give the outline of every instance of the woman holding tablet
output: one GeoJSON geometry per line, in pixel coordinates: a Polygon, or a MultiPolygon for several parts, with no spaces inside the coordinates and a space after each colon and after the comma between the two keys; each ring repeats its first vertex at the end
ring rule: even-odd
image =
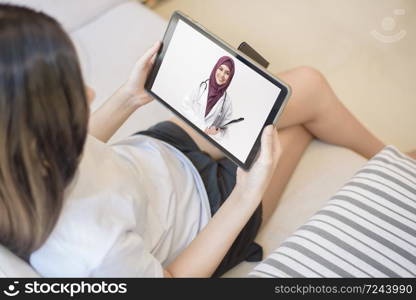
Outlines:
{"type": "Polygon", "coordinates": [[[282,77],[293,86],[294,93],[280,124],[280,141],[273,127],[269,126],[263,131],[260,155],[249,172],[243,171],[212,149],[186,127],[179,127],[180,121],[160,123],[146,131],[112,145],[105,143],[132,113],[152,100],[144,90],[144,83],[159,45],[155,45],[139,59],[126,83],[89,119],[89,105],[93,97],[85,87],[76,53],[67,35],[56,21],[40,12],[0,3],[0,243],[30,263],[41,276],[90,277],[201,277],[218,276],[245,259],[252,258],[258,248],[252,246],[259,227],[267,221],[282,191],[305,148],[313,137],[350,148],[369,158],[385,146],[361,125],[340,103],[322,76],[312,69],[302,68],[284,73],[282,77]]]}

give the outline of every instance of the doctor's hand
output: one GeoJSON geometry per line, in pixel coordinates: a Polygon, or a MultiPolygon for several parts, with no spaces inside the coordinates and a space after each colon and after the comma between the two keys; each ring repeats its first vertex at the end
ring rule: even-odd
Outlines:
{"type": "Polygon", "coordinates": [[[133,68],[127,81],[123,85],[120,89],[125,95],[128,99],[130,104],[139,107],[152,101],[152,97],[145,91],[144,86],[148,75],[153,65],[158,51],[161,45],[161,41],[157,41],[150,49],[148,49],[145,53],[136,63],[133,68]]]}
{"type": "Polygon", "coordinates": [[[260,202],[267,188],[274,173],[282,151],[280,142],[277,131],[273,125],[268,125],[263,131],[261,139],[261,146],[260,153],[250,170],[246,171],[240,168],[237,171],[237,179],[236,188],[238,189],[243,201],[256,201],[260,202]]]}
{"type": "Polygon", "coordinates": [[[220,129],[214,126],[210,126],[212,127],[208,127],[203,131],[206,133],[210,135],[215,135],[219,133],[220,129]]]}

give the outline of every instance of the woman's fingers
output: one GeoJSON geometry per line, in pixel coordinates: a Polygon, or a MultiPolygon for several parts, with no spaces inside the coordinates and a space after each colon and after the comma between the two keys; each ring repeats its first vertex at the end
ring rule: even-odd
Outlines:
{"type": "Polygon", "coordinates": [[[277,130],[273,125],[269,125],[265,127],[262,135],[261,144],[261,150],[260,154],[259,159],[263,164],[270,165],[274,168],[280,157],[282,151],[280,142],[277,130]]]}
{"type": "Polygon", "coordinates": [[[162,42],[158,41],[149,49],[147,50],[139,60],[138,63],[140,65],[145,65],[152,60],[155,55],[156,57],[157,52],[159,49],[161,45],[161,43],[162,42]]]}
{"type": "Polygon", "coordinates": [[[129,89],[138,89],[136,88],[142,89],[144,85],[146,79],[151,66],[151,61],[155,59],[157,52],[160,47],[161,43],[159,40],[154,46],[147,50],[143,56],[138,60],[131,71],[130,76],[128,80],[127,85],[129,89]]]}
{"type": "Polygon", "coordinates": [[[150,64],[153,65],[156,59],[157,53],[154,53],[150,61],[150,64]]]}
{"type": "Polygon", "coordinates": [[[273,146],[274,141],[273,136],[274,135],[273,131],[275,131],[273,125],[269,125],[264,128],[261,139],[261,149],[259,159],[262,163],[267,164],[271,163],[273,160],[274,144],[273,146]]]}
{"type": "Polygon", "coordinates": [[[273,155],[276,160],[277,161],[278,161],[282,152],[282,149],[279,136],[278,133],[278,132],[274,127],[273,149],[273,155]]]}

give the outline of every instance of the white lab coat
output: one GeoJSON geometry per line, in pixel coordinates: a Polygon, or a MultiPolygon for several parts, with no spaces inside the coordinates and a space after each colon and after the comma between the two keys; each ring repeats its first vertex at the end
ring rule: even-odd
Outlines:
{"type": "MultiPolygon", "coordinates": [[[[206,117],[205,114],[208,96],[208,81],[203,81],[197,88],[192,90],[188,95],[186,95],[182,103],[181,113],[203,131],[211,126],[220,127],[232,120],[232,103],[229,95],[226,91],[224,94],[217,102],[206,117]]],[[[224,138],[227,130],[221,128],[219,134],[209,136],[217,140],[224,138]]]]}

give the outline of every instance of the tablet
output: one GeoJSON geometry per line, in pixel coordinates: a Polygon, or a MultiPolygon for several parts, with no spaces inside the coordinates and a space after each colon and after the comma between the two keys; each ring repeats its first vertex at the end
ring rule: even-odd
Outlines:
{"type": "Polygon", "coordinates": [[[259,150],[262,131],[265,126],[276,122],[284,107],[290,94],[290,87],[269,73],[261,66],[208,31],[199,24],[182,13],[177,11],[172,15],[163,39],[162,44],[152,69],[146,81],[145,88],[151,95],[217,147],[230,159],[245,170],[249,169],[259,150]]]}

